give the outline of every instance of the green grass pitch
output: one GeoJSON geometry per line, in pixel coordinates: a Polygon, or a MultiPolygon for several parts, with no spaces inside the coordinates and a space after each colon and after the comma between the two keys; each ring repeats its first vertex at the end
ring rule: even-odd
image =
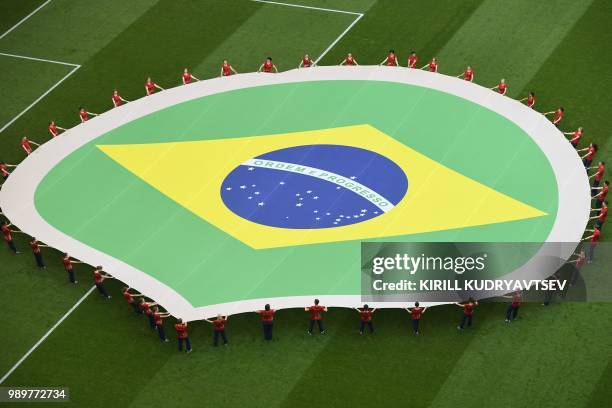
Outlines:
{"type": "MultiPolygon", "coordinates": [[[[306,337],[306,314],[298,309],[278,312],[275,342],[264,345],[256,314],[231,316],[227,330],[231,346],[213,350],[210,325],[199,321],[189,327],[195,352],[188,356],[177,352],[174,343],[161,344],[144,319],[133,314],[120,296],[120,282],[107,284],[114,298],[107,302],[92,293],[25,360],[1,386],[70,386],[72,406],[95,407],[196,406],[212,407],[391,406],[430,407],[602,407],[610,405],[612,377],[612,305],[604,303],[562,303],[545,309],[535,303],[523,306],[519,322],[503,325],[504,304],[485,304],[477,311],[474,330],[458,334],[455,327],[460,314],[455,306],[429,309],[424,317],[421,338],[410,335],[409,316],[402,310],[381,310],[375,314],[376,335],[358,337],[356,311],[333,309],[326,317],[327,335],[306,337]]],[[[146,0],[86,2],[71,0],[53,0],[0,39],[0,53],[42,58],[81,66],[0,134],[0,160],[17,164],[24,156],[18,141],[23,134],[38,142],[48,139],[47,124],[50,118],[69,128],[78,122],[77,109],[81,104],[94,113],[109,110],[111,90],[118,87],[126,99],[140,98],[147,75],[165,87],[178,85],[182,69],[188,66],[199,79],[217,75],[221,59],[228,58],[239,72],[253,71],[270,54],[281,71],[296,67],[305,51],[318,58],[355,19],[356,15],[240,0],[146,0]]],[[[612,144],[608,138],[612,55],[610,51],[612,3],[604,0],[511,1],[481,0],[423,2],[411,0],[286,0],[290,3],[364,13],[362,17],[325,56],[320,64],[338,64],[348,51],[362,64],[378,64],[393,47],[404,66],[406,53],[415,48],[424,62],[436,55],[442,73],[458,75],[468,63],[475,68],[475,82],[492,87],[504,76],[514,98],[535,90],[540,111],[566,108],[562,131],[585,126],[585,140],[599,143],[598,159],[609,160],[612,144]]],[[[91,267],[77,266],[78,285],[69,285],[57,251],[44,251],[49,269],[37,271],[24,236],[16,237],[24,253],[16,256],[0,249],[0,373],[1,377],[91,288],[91,267]]],[[[71,72],[75,67],[0,55],[0,129],[71,72]]],[[[43,4],[44,0],[0,0],[0,36],[43,4]]],[[[611,235],[605,228],[602,237],[607,241],[611,235]]],[[[587,267],[585,273],[602,273],[587,267]]]]}

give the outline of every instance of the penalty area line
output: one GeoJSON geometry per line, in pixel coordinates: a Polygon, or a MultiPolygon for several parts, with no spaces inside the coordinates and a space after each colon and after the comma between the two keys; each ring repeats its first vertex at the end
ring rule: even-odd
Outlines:
{"type": "Polygon", "coordinates": [[[17,361],[17,362],[0,380],[0,384],[4,383],[5,380],[27,359],[50,335],[82,302],[95,290],[95,286],[93,286],[61,317],[30,349],[17,361]]]}
{"type": "Polygon", "coordinates": [[[17,28],[23,23],[53,0],[47,0],[42,4],[25,17],[1,35],[0,36],[0,40],[2,39],[10,33],[17,28]]]}

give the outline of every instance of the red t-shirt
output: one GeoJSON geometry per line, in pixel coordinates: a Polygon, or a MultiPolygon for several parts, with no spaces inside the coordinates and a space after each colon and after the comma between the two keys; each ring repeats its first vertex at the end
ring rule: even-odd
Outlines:
{"type": "Polygon", "coordinates": [[[29,140],[25,139],[27,140],[22,140],[21,143],[22,146],[27,153],[30,154],[32,151],[31,144],[30,146],[29,140]]]}
{"type": "Polygon", "coordinates": [[[10,229],[6,225],[2,225],[0,228],[4,236],[4,239],[7,241],[11,241],[12,239],[12,237],[10,229]]]}
{"type": "Polygon", "coordinates": [[[353,57],[347,57],[346,60],[346,64],[349,65],[355,65],[355,63],[353,57]]]}
{"type": "Polygon", "coordinates": [[[145,302],[143,302],[139,304],[139,308],[146,314],[148,315],[151,314],[151,311],[149,303],[145,302]]]}
{"type": "Polygon", "coordinates": [[[321,313],[324,311],[325,307],[320,305],[313,305],[308,308],[308,312],[309,311],[311,316],[310,317],[311,320],[321,320],[322,316],[321,313]]]}
{"type": "Polygon", "coordinates": [[[432,72],[437,72],[438,63],[437,65],[437,63],[432,61],[432,62],[429,63],[429,71],[432,72]]]}
{"type": "Polygon", "coordinates": [[[594,178],[597,181],[601,181],[601,180],[603,177],[604,171],[605,169],[603,165],[599,163],[598,167],[597,172],[594,178]]]}
{"type": "Polygon", "coordinates": [[[32,249],[33,253],[37,253],[36,254],[40,253],[40,247],[38,243],[38,242],[33,241],[29,243],[32,249]]]}
{"type": "Polygon", "coordinates": [[[558,110],[555,112],[555,116],[553,121],[554,123],[558,123],[563,117],[565,112],[558,110]]]}
{"type": "Polygon", "coordinates": [[[153,94],[155,91],[155,83],[151,81],[152,82],[146,82],[145,84],[147,95],[153,94]]]}
{"type": "Polygon", "coordinates": [[[71,260],[68,258],[63,258],[63,263],[66,270],[69,271],[73,269],[73,266],[71,260]]]}
{"type": "Polygon", "coordinates": [[[586,260],[586,256],[579,255],[578,259],[577,257],[576,268],[579,269],[584,265],[584,264],[586,260]]]}
{"type": "Polygon", "coordinates": [[[605,199],[608,193],[609,188],[607,184],[606,186],[605,183],[600,193],[601,194],[598,199],[599,202],[603,202],[605,199]]]}
{"type": "Polygon", "coordinates": [[[79,115],[82,121],[87,121],[89,118],[88,114],[86,110],[81,110],[80,112],[79,110],[79,115]]]}
{"type": "Polygon", "coordinates": [[[0,163],[0,172],[4,177],[8,177],[10,173],[9,174],[8,169],[6,165],[2,163],[0,163]]]}
{"type": "Polygon", "coordinates": [[[179,339],[184,339],[188,337],[188,333],[186,324],[184,323],[176,323],[174,326],[177,333],[179,339]]]}
{"type": "Polygon", "coordinates": [[[182,76],[184,84],[188,84],[191,83],[192,77],[191,79],[191,74],[187,72],[188,73],[183,73],[182,76]]]}
{"type": "Polygon", "coordinates": [[[48,129],[49,131],[52,135],[54,137],[58,136],[58,130],[56,125],[49,125],[48,129]]]}
{"type": "Polygon", "coordinates": [[[160,326],[164,325],[163,324],[163,319],[160,314],[161,313],[153,313],[153,317],[155,322],[155,325],[160,326]]]}
{"type": "Polygon", "coordinates": [[[273,63],[270,61],[266,61],[263,66],[263,71],[266,72],[272,72],[273,67],[273,63]]]}
{"type": "Polygon", "coordinates": [[[521,303],[521,297],[518,295],[514,295],[512,299],[512,307],[515,308],[520,307],[521,303]]]}
{"type": "Polygon", "coordinates": [[[226,320],[222,318],[218,319],[216,319],[212,321],[213,325],[213,330],[218,331],[223,331],[225,327],[224,325],[226,320]]]}
{"type": "Polygon", "coordinates": [[[93,273],[94,281],[96,284],[99,284],[103,282],[103,277],[101,273],[97,270],[96,269],[93,273]]]}
{"type": "Polygon", "coordinates": [[[419,307],[415,307],[411,309],[411,313],[412,317],[414,320],[418,320],[420,319],[423,312],[423,308],[419,307]]]}
{"type": "Polygon", "coordinates": [[[115,107],[120,106],[122,105],[122,101],[120,96],[118,94],[116,95],[113,94],[112,96],[112,100],[115,107]]]}
{"type": "Polygon", "coordinates": [[[593,243],[597,243],[599,239],[600,235],[600,230],[596,228],[595,227],[591,241],[593,243]]]}
{"type": "Polygon", "coordinates": [[[596,150],[595,150],[594,146],[590,146],[588,152],[587,156],[586,157],[587,160],[593,160],[593,158],[595,154],[596,150]]]}
{"type": "Polygon", "coordinates": [[[573,139],[572,137],[571,142],[573,145],[577,145],[581,138],[583,134],[583,132],[578,130],[576,130],[573,135],[573,139]]]}
{"type": "Polygon", "coordinates": [[[599,222],[604,223],[606,219],[608,211],[608,207],[602,207],[600,210],[598,220],[599,222]]]}
{"type": "Polygon", "coordinates": [[[464,80],[468,81],[472,81],[473,75],[473,70],[465,70],[464,75],[464,80]]]}
{"type": "Polygon", "coordinates": [[[312,64],[312,60],[309,58],[304,57],[302,63],[303,67],[310,67],[312,64]]]}
{"type": "Polygon", "coordinates": [[[222,64],[222,68],[223,76],[229,76],[231,73],[231,69],[229,64],[222,64]]]}
{"type": "Polygon", "coordinates": [[[260,313],[262,322],[267,322],[265,323],[271,322],[273,321],[274,313],[275,315],[275,310],[271,309],[269,310],[261,310],[260,313]]]}
{"type": "Polygon", "coordinates": [[[128,291],[124,291],[123,294],[124,300],[125,298],[127,302],[131,304],[134,302],[134,299],[132,295],[128,291]]]}
{"type": "Polygon", "coordinates": [[[464,305],[464,314],[467,315],[472,315],[474,311],[473,308],[474,308],[474,304],[470,303],[464,305]]]}
{"type": "Polygon", "coordinates": [[[498,92],[501,94],[505,94],[507,90],[507,84],[503,83],[500,83],[498,86],[498,92]]]}
{"type": "Polygon", "coordinates": [[[368,309],[370,310],[360,310],[360,315],[361,321],[368,322],[372,320],[372,316],[373,314],[372,310],[368,309]]]}
{"type": "Polygon", "coordinates": [[[408,67],[411,68],[415,68],[416,64],[418,61],[418,56],[414,55],[410,55],[408,58],[408,67]]]}
{"type": "Polygon", "coordinates": [[[535,102],[535,97],[534,97],[531,95],[529,95],[527,99],[527,106],[530,107],[530,108],[534,106],[535,102]]]}
{"type": "Polygon", "coordinates": [[[397,66],[397,59],[395,54],[389,54],[387,58],[387,65],[390,66],[397,66]]]}

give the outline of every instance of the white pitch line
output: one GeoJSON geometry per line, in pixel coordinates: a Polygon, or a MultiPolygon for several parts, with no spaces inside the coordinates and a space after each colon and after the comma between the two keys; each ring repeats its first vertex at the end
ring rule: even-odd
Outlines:
{"type": "Polygon", "coordinates": [[[70,66],[76,67],[80,67],[80,65],[76,64],[59,61],[46,59],[39,58],[26,56],[13,54],[5,53],[0,52],[0,55],[4,56],[17,58],[37,61],[51,63],[70,66]]]}
{"type": "Polygon", "coordinates": [[[20,359],[0,380],[0,385],[22,364],[25,359],[39,347],[46,339],[78,306],[92,293],[96,286],[92,286],[62,317],[30,348],[27,353],[23,355],[20,359]]]}
{"type": "Polygon", "coordinates": [[[34,106],[41,100],[58,86],[65,80],[69,77],[77,70],[82,66],[79,65],[74,65],[74,68],[66,75],[57,82],[27,107],[7,123],[0,129],[0,134],[34,106]]]}
{"type": "Polygon", "coordinates": [[[251,0],[251,1],[270,4],[286,6],[300,8],[315,10],[331,12],[363,16],[363,14],[361,13],[341,10],[325,8],[295,4],[279,2],[266,0],[251,0]]]}
{"type": "Polygon", "coordinates": [[[45,6],[53,0],[47,0],[37,8],[21,20],[16,24],[1,35],[0,36],[0,40],[18,27],[45,6]]]}
{"type": "Polygon", "coordinates": [[[346,35],[352,28],[363,16],[363,14],[358,14],[357,18],[331,43],[323,52],[314,62],[316,64],[339,42],[345,34],[346,35]]]}

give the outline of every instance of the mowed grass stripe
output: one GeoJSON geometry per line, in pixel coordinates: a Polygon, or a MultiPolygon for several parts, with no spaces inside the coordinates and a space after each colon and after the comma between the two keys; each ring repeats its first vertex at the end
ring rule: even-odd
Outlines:
{"type": "Polygon", "coordinates": [[[297,68],[304,54],[308,52],[314,61],[355,19],[355,15],[291,7],[273,4],[263,4],[244,0],[243,7],[262,6],[248,20],[210,52],[194,70],[196,75],[201,74],[205,77],[218,76],[222,60],[227,59],[238,72],[252,72],[257,70],[266,57],[271,56],[280,71],[284,71],[297,68]]]}
{"type": "MultiPolygon", "coordinates": [[[[475,68],[475,82],[490,87],[495,86],[503,76],[509,85],[509,95],[518,96],[523,94],[523,89],[591,4],[591,0],[577,2],[571,0],[534,2],[527,0],[519,0],[506,3],[501,6],[496,0],[486,0],[480,6],[438,53],[441,72],[456,75],[462,72],[468,64],[475,68]]],[[[539,93],[543,101],[547,97],[548,90],[544,88],[539,93]]]]}

